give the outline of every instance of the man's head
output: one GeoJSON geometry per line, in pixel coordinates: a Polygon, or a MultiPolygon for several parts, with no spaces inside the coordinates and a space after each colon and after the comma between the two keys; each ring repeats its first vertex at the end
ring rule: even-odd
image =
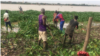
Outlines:
{"type": "Polygon", "coordinates": [[[78,16],[74,16],[74,19],[77,20],[78,18],[78,16]]]}
{"type": "Polygon", "coordinates": [[[43,7],[41,10],[42,15],[43,14],[45,14],[45,9],[43,7]]]}
{"type": "Polygon", "coordinates": [[[58,14],[59,14],[59,11],[56,10],[55,13],[58,14]]]}
{"type": "Polygon", "coordinates": [[[8,13],[7,9],[5,12],[8,13]]]}

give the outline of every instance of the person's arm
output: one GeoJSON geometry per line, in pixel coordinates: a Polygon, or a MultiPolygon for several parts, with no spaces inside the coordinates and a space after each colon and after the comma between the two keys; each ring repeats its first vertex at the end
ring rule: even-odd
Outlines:
{"type": "Polygon", "coordinates": [[[49,28],[49,29],[51,28],[47,25],[46,24],[46,16],[44,16],[42,17],[43,21],[43,25],[49,28]]]}
{"type": "Polygon", "coordinates": [[[55,19],[59,18],[58,17],[58,15],[56,15],[55,19]]]}
{"type": "Polygon", "coordinates": [[[46,26],[46,16],[44,16],[42,17],[43,21],[43,25],[46,26]]]}

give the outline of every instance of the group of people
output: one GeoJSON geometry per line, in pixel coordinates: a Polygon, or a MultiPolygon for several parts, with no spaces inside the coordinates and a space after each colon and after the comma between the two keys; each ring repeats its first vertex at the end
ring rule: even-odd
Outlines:
{"type": "MultiPolygon", "coordinates": [[[[46,24],[46,20],[47,16],[45,14],[45,10],[43,7],[41,10],[41,13],[38,17],[39,27],[38,31],[39,37],[38,44],[40,47],[41,41],[42,39],[43,41],[43,49],[46,50],[48,49],[47,36],[46,32],[46,28],[49,28],[50,29],[49,25],[46,24]]],[[[70,20],[69,24],[66,28],[64,37],[63,46],[65,45],[66,37],[67,36],[69,36],[69,40],[70,38],[69,43],[70,45],[72,40],[74,29],[78,29],[78,21],[77,23],[78,16],[74,16],[74,18],[70,20]]],[[[60,30],[62,31],[63,30],[63,26],[65,21],[62,14],[57,11],[56,10],[54,14],[53,17],[54,15],[53,21],[56,27],[57,27],[58,18],[60,21],[60,30]]],[[[12,27],[9,19],[8,11],[6,10],[3,16],[6,26],[6,27],[8,31],[8,24],[10,27],[12,31],[12,27]]],[[[78,55],[82,53],[78,52],[78,55]]],[[[86,51],[85,53],[88,55],[89,55],[86,51]]],[[[85,56],[86,56],[86,55],[85,54],[85,56]]]]}
{"type": "MultiPolygon", "coordinates": [[[[47,36],[46,31],[46,27],[50,29],[50,28],[46,23],[46,19],[47,17],[45,15],[45,9],[43,8],[41,9],[41,13],[38,17],[39,23],[39,32],[38,30],[39,34],[39,38],[38,43],[40,45],[42,39],[43,41],[43,48],[44,50],[48,49],[47,36]]],[[[66,29],[65,32],[64,40],[63,45],[65,45],[66,37],[67,36],[71,37],[70,38],[69,43],[71,43],[72,38],[74,30],[76,27],[78,30],[78,21],[77,23],[78,16],[74,16],[74,20],[73,18],[69,23],[69,24],[66,29]]],[[[56,27],[57,26],[58,18],[60,21],[60,30],[62,31],[63,30],[63,26],[65,21],[62,14],[57,11],[56,10],[53,16],[54,16],[53,20],[56,27]]]]}
{"type": "MultiPolygon", "coordinates": [[[[48,46],[47,40],[46,27],[50,29],[50,28],[46,23],[46,19],[47,17],[45,15],[45,9],[43,8],[41,9],[41,13],[38,17],[39,23],[39,29],[38,34],[39,32],[39,38],[38,43],[40,46],[41,40],[42,38],[43,41],[43,48],[46,50],[48,46]]],[[[74,20],[73,18],[69,23],[69,24],[66,29],[65,32],[64,40],[63,45],[64,45],[66,40],[66,36],[69,36],[70,38],[69,43],[71,43],[72,38],[74,30],[76,27],[78,30],[78,21],[77,23],[78,16],[74,16],[74,20]]],[[[58,18],[60,21],[60,30],[62,31],[63,30],[63,26],[65,21],[62,14],[57,11],[56,10],[54,14],[53,17],[54,15],[53,21],[56,27],[57,27],[58,18]]],[[[8,11],[6,10],[3,16],[6,26],[7,32],[8,30],[8,24],[10,27],[12,31],[12,27],[9,19],[8,11]]]]}
{"type": "MultiPolygon", "coordinates": [[[[50,28],[47,24],[46,26],[46,19],[47,17],[45,15],[45,9],[41,9],[41,13],[38,17],[39,23],[39,42],[38,40],[39,44],[39,46],[42,38],[43,42],[44,49],[47,48],[47,39],[46,32],[46,28],[47,26],[50,30],[50,28]]],[[[64,44],[65,44],[67,34],[70,38],[69,44],[70,43],[71,43],[72,38],[74,29],[76,27],[78,30],[78,21],[77,23],[78,16],[74,16],[74,19],[71,20],[65,31],[65,35],[64,44]]],[[[57,11],[55,11],[53,20],[55,25],[57,26],[58,18],[60,21],[60,30],[62,31],[63,30],[63,26],[65,21],[62,15],[62,14],[57,11]]],[[[7,9],[3,16],[6,26],[7,32],[8,30],[8,24],[10,27],[12,31],[12,27],[9,19],[9,17],[7,9]]]]}

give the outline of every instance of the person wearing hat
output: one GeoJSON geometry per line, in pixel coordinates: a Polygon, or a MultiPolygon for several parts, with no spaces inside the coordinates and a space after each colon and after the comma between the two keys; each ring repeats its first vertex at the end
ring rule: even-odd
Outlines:
{"type": "Polygon", "coordinates": [[[6,10],[3,16],[6,27],[7,32],[8,30],[8,24],[10,27],[12,31],[12,27],[9,19],[9,15],[7,10],[6,10]]]}
{"type": "Polygon", "coordinates": [[[78,16],[74,16],[74,20],[73,18],[69,23],[70,24],[66,27],[65,34],[63,44],[64,45],[66,40],[66,36],[69,36],[70,37],[69,44],[71,44],[71,42],[73,35],[74,29],[77,28],[78,30],[78,21],[77,23],[78,16]]]}

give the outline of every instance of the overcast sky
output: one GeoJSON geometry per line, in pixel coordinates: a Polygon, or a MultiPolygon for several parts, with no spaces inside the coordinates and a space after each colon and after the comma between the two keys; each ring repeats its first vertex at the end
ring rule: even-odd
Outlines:
{"type": "Polygon", "coordinates": [[[100,5],[100,0],[0,0],[1,1],[14,1],[19,2],[17,1],[24,2],[30,2],[35,3],[33,2],[44,3],[56,3],[69,4],[87,4],[96,5],[100,5]]]}

